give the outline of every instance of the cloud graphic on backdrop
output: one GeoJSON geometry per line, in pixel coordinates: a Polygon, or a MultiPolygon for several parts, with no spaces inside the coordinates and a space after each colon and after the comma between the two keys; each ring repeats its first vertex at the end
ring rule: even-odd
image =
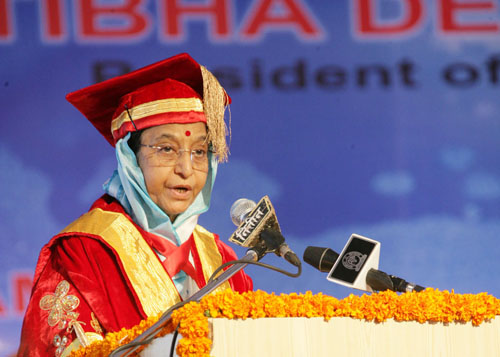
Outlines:
{"type": "MultiPolygon", "coordinates": [[[[371,225],[359,224],[333,228],[318,235],[306,237],[286,237],[290,246],[301,256],[308,245],[329,247],[340,253],[351,234],[356,233],[381,241],[381,252],[379,269],[424,286],[450,290],[454,288],[457,293],[477,293],[486,291],[500,298],[500,288],[498,284],[497,273],[500,269],[500,247],[498,233],[500,229],[500,220],[491,220],[479,221],[444,215],[432,215],[404,221],[387,221],[371,225]]],[[[290,292],[304,292],[311,289],[314,293],[321,292],[341,298],[351,293],[361,294],[361,292],[328,282],[325,275],[304,263],[303,275],[297,279],[289,278],[273,272],[263,274],[262,269],[251,268],[247,270],[253,274],[256,288],[269,291],[290,292]]]]}
{"type": "Polygon", "coordinates": [[[476,172],[466,176],[463,189],[466,196],[471,199],[484,200],[494,200],[500,198],[500,179],[496,176],[490,173],[486,172],[476,172]]]}
{"type": "Polygon", "coordinates": [[[117,166],[117,162],[116,158],[112,155],[106,156],[105,154],[98,163],[86,182],[81,188],[77,195],[80,202],[86,205],[90,208],[91,204],[104,193],[102,186],[106,180],[110,178],[117,166]]]}
{"type": "MultiPolygon", "coordinates": [[[[12,289],[8,272],[19,270],[26,271],[34,270],[40,249],[52,236],[56,232],[61,228],[50,213],[49,204],[49,196],[52,190],[52,184],[46,174],[25,164],[22,159],[7,148],[0,144],[0,209],[0,230],[1,234],[0,245],[0,295],[8,310],[11,304],[12,289]]],[[[16,316],[12,317],[9,310],[0,322],[0,355],[4,356],[16,350],[18,343],[22,319],[16,316]]]]}
{"type": "Polygon", "coordinates": [[[468,148],[464,147],[447,147],[440,150],[439,155],[440,160],[443,165],[448,169],[453,171],[460,172],[464,171],[469,168],[474,161],[476,156],[474,151],[468,148]]]}
{"type": "Polygon", "coordinates": [[[268,195],[273,203],[277,201],[281,195],[282,189],[278,182],[248,162],[231,158],[230,165],[219,165],[218,172],[212,197],[211,206],[208,212],[204,214],[200,217],[200,223],[208,229],[214,228],[223,240],[228,237],[236,228],[231,221],[229,213],[231,205],[239,198],[248,198],[257,201],[265,195],[268,195]]]}
{"type": "Polygon", "coordinates": [[[21,159],[4,146],[0,145],[0,198],[0,228],[2,235],[0,242],[0,270],[5,272],[15,267],[34,268],[40,249],[60,227],[50,213],[49,204],[49,196],[52,190],[52,185],[48,177],[43,172],[24,164],[21,159]]]}
{"type": "Polygon", "coordinates": [[[480,118],[496,118],[498,111],[499,111],[497,106],[493,103],[489,101],[479,101],[475,106],[473,111],[474,115],[480,118]]]}
{"type": "Polygon", "coordinates": [[[382,195],[395,197],[410,194],[415,188],[415,180],[411,174],[405,171],[387,171],[376,174],[371,181],[371,186],[374,191],[382,195]]]}
{"type": "Polygon", "coordinates": [[[12,345],[5,341],[0,340],[0,352],[4,353],[6,356],[8,352],[13,350],[14,347],[18,347],[13,344],[12,345]]]}

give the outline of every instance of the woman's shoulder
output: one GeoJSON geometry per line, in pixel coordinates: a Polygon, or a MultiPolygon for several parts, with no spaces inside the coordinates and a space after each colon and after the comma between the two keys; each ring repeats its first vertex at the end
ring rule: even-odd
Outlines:
{"type": "Polygon", "coordinates": [[[119,202],[109,195],[105,194],[95,201],[90,210],[76,219],[49,240],[49,241],[42,249],[40,254],[39,263],[51,259],[48,257],[63,249],[69,251],[93,251],[105,249],[109,251],[109,245],[103,237],[113,222],[119,220],[122,226],[128,222],[132,224],[128,216],[119,202]]]}
{"type": "Polygon", "coordinates": [[[107,194],[104,194],[92,204],[89,211],[93,211],[91,210],[98,208],[107,211],[115,212],[120,213],[125,213],[125,211],[122,205],[113,197],[107,194]]]}

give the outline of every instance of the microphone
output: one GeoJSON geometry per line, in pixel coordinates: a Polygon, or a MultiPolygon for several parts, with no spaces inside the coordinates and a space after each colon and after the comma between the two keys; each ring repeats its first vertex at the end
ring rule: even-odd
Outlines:
{"type": "MultiPolygon", "coordinates": [[[[376,269],[370,267],[366,272],[365,282],[369,289],[360,289],[363,290],[370,291],[374,290],[378,291],[391,290],[397,292],[402,292],[421,291],[425,289],[424,287],[408,282],[403,279],[376,269]]],[[[331,277],[334,269],[333,269],[339,257],[339,254],[329,248],[309,246],[305,249],[303,256],[303,260],[317,269],[322,272],[329,272],[328,280],[333,280],[331,277]]],[[[345,280],[340,284],[355,287],[353,284],[346,284],[345,280]]],[[[338,282],[338,276],[335,282],[338,282]]],[[[364,270],[363,267],[359,270],[364,270]]]]}
{"type": "Polygon", "coordinates": [[[266,244],[269,250],[274,251],[276,255],[280,256],[286,260],[293,265],[298,267],[301,265],[301,261],[293,251],[289,247],[285,242],[285,239],[281,233],[275,230],[265,229],[261,234],[261,238],[266,244]]]}
{"type": "Polygon", "coordinates": [[[391,290],[397,292],[410,292],[415,291],[417,292],[425,290],[425,287],[412,283],[408,282],[403,279],[372,268],[368,271],[366,279],[367,283],[375,290],[380,291],[387,290],[391,290]]]}
{"type": "Polygon", "coordinates": [[[260,259],[266,252],[271,251],[287,260],[290,263],[296,266],[301,266],[301,261],[285,242],[285,238],[282,236],[280,227],[273,207],[267,195],[265,196],[257,203],[249,199],[241,198],[234,202],[230,210],[230,215],[233,223],[238,227],[228,240],[241,246],[250,247],[257,250],[260,259]]]}
{"type": "Polygon", "coordinates": [[[240,198],[234,202],[230,209],[230,214],[232,222],[238,227],[245,219],[254,208],[257,204],[252,200],[244,198],[240,198]]]}
{"type": "Polygon", "coordinates": [[[329,272],[332,268],[334,264],[337,260],[339,256],[339,254],[329,248],[316,247],[312,246],[308,246],[305,250],[303,256],[303,260],[317,269],[322,272],[329,272]]]}

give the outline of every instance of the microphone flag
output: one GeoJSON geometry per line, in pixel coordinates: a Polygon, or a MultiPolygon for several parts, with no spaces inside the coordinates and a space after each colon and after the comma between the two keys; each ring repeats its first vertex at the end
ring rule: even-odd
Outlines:
{"type": "Polygon", "coordinates": [[[248,247],[254,247],[259,241],[261,232],[266,229],[269,229],[277,231],[281,233],[281,231],[274,208],[268,196],[266,194],[242,221],[230,237],[229,241],[241,246],[248,247]]]}
{"type": "Polygon", "coordinates": [[[340,255],[327,276],[327,280],[346,286],[371,292],[374,290],[366,283],[366,277],[370,269],[378,269],[381,243],[371,239],[357,234],[352,234],[340,255]]]}

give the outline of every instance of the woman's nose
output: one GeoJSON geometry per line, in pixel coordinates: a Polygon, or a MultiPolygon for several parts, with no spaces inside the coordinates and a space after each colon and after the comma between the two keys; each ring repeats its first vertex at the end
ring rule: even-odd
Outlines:
{"type": "Polygon", "coordinates": [[[191,152],[187,150],[185,151],[181,151],[177,160],[175,168],[175,172],[180,175],[184,177],[186,177],[190,176],[193,172],[193,165],[191,157],[191,152]]]}

